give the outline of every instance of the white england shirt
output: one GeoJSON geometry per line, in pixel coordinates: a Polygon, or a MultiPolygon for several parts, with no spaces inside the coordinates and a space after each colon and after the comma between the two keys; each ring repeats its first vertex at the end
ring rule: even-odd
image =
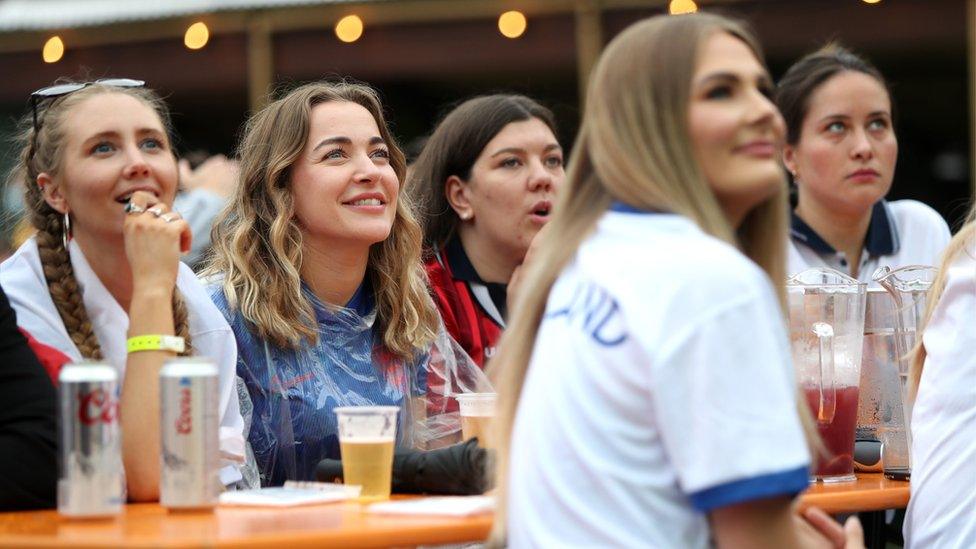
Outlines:
{"type": "MultiPolygon", "coordinates": [[[[233,333],[223,316],[212,302],[189,267],[180,263],[176,285],[187,304],[190,335],[195,355],[210,358],[217,364],[219,373],[220,447],[224,460],[220,478],[226,485],[240,480],[241,476],[234,463],[244,461],[243,419],[240,414],[236,388],[236,345],[233,333]]],[[[0,265],[0,282],[17,314],[18,325],[42,343],[57,349],[74,361],[84,358],[69,336],[50,295],[42,270],[36,240],[32,237],[0,265]]],[[[121,385],[127,359],[126,342],[129,319],[126,313],[95,274],[75,240],[69,243],[70,258],[83,300],[105,360],[117,369],[121,385]]]]}
{"type": "MultiPolygon", "coordinates": [[[[948,225],[938,212],[923,203],[913,200],[903,200],[891,202],[881,200],[872,208],[872,215],[860,260],[857,279],[875,287],[879,287],[872,279],[873,274],[879,267],[887,266],[893,269],[909,265],[937,266],[943,251],[951,238],[948,225]]],[[[844,253],[836,250],[793,212],[791,223],[791,236],[788,248],[787,273],[793,275],[809,268],[826,266],[847,274],[851,272],[849,260],[844,253]]]]}
{"type": "Polygon", "coordinates": [[[796,390],[783,315],[765,273],[734,248],[703,233],[692,221],[678,215],[637,212],[620,204],[603,217],[554,284],[540,328],[513,428],[509,483],[509,542],[512,547],[708,547],[710,538],[707,514],[714,509],[756,499],[798,493],[807,487],[809,457],[797,411],[796,390]]]}
{"type": "Polygon", "coordinates": [[[904,525],[905,548],[971,549],[976,546],[976,353],[976,240],[962,251],[949,268],[946,288],[922,337],[927,353],[912,416],[912,465],[911,496],[904,525]]]}

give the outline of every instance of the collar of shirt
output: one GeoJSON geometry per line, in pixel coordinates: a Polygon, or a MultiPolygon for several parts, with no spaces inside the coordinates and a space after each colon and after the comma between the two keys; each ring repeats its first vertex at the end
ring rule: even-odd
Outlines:
{"type": "Polygon", "coordinates": [[[485,282],[477,272],[466,253],[459,237],[456,232],[448,241],[445,247],[444,257],[454,278],[471,283],[480,284],[486,287],[493,303],[503,318],[507,317],[507,284],[485,282]]]}
{"type": "Polygon", "coordinates": [[[372,327],[375,310],[375,299],[372,291],[372,287],[367,275],[344,307],[339,307],[327,304],[320,300],[303,280],[301,286],[303,292],[312,305],[316,317],[316,321],[320,324],[330,324],[339,321],[353,325],[358,325],[365,330],[372,327]]]}
{"type": "MultiPolygon", "coordinates": [[[[874,256],[889,255],[897,252],[900,245],[898,234],[886,201],[882,199],[873,206],[867,234],[865,238],[864,249],[868,256],[874,256]]],[[[791,215],[791,238],[803,244],[822,255],[835,254],[839,253],[793,211],[791,215]]]]}

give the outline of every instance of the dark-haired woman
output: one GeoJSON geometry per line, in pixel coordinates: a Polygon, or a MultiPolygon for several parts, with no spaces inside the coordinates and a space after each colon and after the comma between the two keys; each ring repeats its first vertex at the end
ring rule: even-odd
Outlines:
{"type": "Polygon", "coordinates": [[[480,367],[492,356],[503,329],[507,312],[506,287],[516,269],[523,261],[534,237],[549,219],[556,194],[564,179],[563,152],[558,142],[552,112],[525,96],[500,94],[473,98],[457,106],[437,126],[411,170],[411,186],[418,195],[423,215],[427,271],[439,310],[448,331],[480,367]]]}
{"type": "MultiPolygon", "coordinates": [[[[216,362],[219,372],[220,449],[225,457],[243,461],[244,445],[234,374],[236,356],[233,334],[188,266],[180,264],[180,254],[190,248],[190,231],[185,221],[171,207],[177,184],[177,162],[172,150],[168,112],[159,97],[136,80],[118,79],[103,82],[58,84],[32,94],[32,112],[26,117],[21,162],[14,175],[26,183],[26,203],[36,234],[0,266],[0,280],[17,314],[18,323],[42,344],[55,348],[73,361],[102,360],[117,369],[119,376],[122,453],[129,498],[147,502],[158,498],[160,458],[158,373],[164,361],[179,354],[204,356],[216,362]]],[[[242,478],[234,463],[227,462],[220,475],[226,484],[242,478]]]]}
{"type": "Polygon", "coordinates": [[[867,61],[837,45],[830,45],[803,58],[790,68],[779,83],[776,100],[787,124],[787,142],[783,157],[797,187],[798,200],[793,214],[788,262],[788,275],[815,266],[828,266],[869,283],[876,268],[883,266],[894,268],[911,264],[935,265],[950,236],[947,224],[932,208],[913,200],[885,201],[892,184],[898,152],[889,90],[881,73],[867,61]]]}

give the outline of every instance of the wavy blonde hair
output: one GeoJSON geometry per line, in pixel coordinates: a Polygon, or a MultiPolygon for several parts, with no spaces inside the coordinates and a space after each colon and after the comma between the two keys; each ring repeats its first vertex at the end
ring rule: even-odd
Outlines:
{"type": "MultiPolygon", "coordinates": [[[[124,94],[136,98],[152,109],[158,117],[172,144],[172,128],[168,111],[162,99],[149,88],[122,88],[97,84],[92,84],[78,91],[49,100],[48,105],[38,105],[37,116],[41,131],[35,131],[32,114],[26,115],[21,122],[22,130],[18,137],[21,147],[19,162],[10,173],[7,184],[12,185],[22,182],[25,187],[25,203],[30,223],[36,230],[35,236],[43,271],[51,297],[69,336],[85,359],[102,359],[102,351],[84,304],[63,237],[66,231],[63,215],[52,208],[45,200],[37,179],[38,175],[45,172],[54,176],[61,174],[67,122],[73,108],[93,96],[108,93],[124,94]]],[[[185,339],[186,347],[181,356],[192,355],[187,307],[180,292],[174,287],[172,302],[175,333],[185,339]]],[[[74,83],[63,78],[58,84],[74,83]]]]}
{"type": "MultiPolygon", "coordinates": [[[[506,525],[506,499],[511,431],[542,315],[553,283],[614,199],[642,208],[678,213],[695,221],[706,233],[734,245],[760,266],[775,284],[779,301],[785,313],[784,273],[788,210],[785,177],[780,190],[749,212],[737,231],[730,223],[694,157],[687,121],[691,86],[700,47],[713,33],[724,32],[741,39],[762,62],[761,49],[752,34],[737,22],[716,15],[700,14],[685,16],[658,16],[638,22],[621,33],[608,44],[590,78],[585,111],[567,174],[566,184],[547,231],[551,235],[533,260],[515,304],[514,317],[502,339],[498,354],[489,368],[496,381],[500,398],[496,428],[498,450],[497,485],[499,506],[492,537],[494,543],[503,543],[506,525]]],[[[812,432],[808,419],[804,422],[808,434],[812,432]]],[[[806,408],[797,404],[802,418],[806,408]]]]}
{"type": "MultiPolygon", "coordinates": [[[[231,308],[238,310],[252,326],[257,335],[280,347],[297,349],[303,342],[318,343],[318,335],[312,305],[302,293],[300,276],[303,260],[303,233],[296,219],[292,192],[291,169],[307,145],[312,110],[316,105],[333,101],[351,102],[363,106],[373,117],[390,152],[390,162],[399,181],[403,181],[406,169],[404,156],[387,127],[378,94],[367,85],[343,82],[334,83],[318,82],[301,86],[268,105],[248,120],[239,149],[241,167],[240,182],[231,201],[216,220],[212,237],[212,252],[203,276],[222,275],[224,293],[231,308]]],[[[367,271],[376,298],[377,317],[386,349],[401,357],[410,358],[434,339],[439,319],[427,291],[426,278],[420,261],[422,234],[407,192],[400,192],[391,234],[370,248],[367,271]]]]}
{"type": "Polygon", "coordinates": [[[922,325],[917,327],[917,343],[910,356],[909,379],[909,399],[914,402],[917,393],[927,353],[922,337],[924,330],[931,318],[946,287],[948,272],[949,268],[959,255],[966,252],[966,246],[976,246],[976,204],[974,204],[967,217],[965,224],[952,239],[943,252],[940,266],[927,297],[926,307],[922,325]]]}

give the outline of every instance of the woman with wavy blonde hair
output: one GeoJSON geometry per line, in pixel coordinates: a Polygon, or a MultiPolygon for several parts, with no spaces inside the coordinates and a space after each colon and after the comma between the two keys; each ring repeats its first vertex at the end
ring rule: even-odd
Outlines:
{"type": "Polygon", "coordinates": [[[350,83],[315,83],[299,86],[249,119],[239,151],[242,182],[214,228],[212,259],[204,275],[215,277],[210,296],[227,317],[238,338],[238,373],[244,380],[254,405],[254,420],[249,437],[265,485],[277,485],[288,479],[314,479],[315,466],[322,459],[339,457],[334,407],[345,405],[381,404],[400,405],[399,445],[422,447],[431,439],[452,435],[460,428],[455,418],[441,417],[426,396],[460,391],[480,371],[462,354],[457,362],[428,292],[420,259],[421,230],[399,185],[405,173],[404,157],[388,130],[378,95],[368,86],[350,83]]]}
{"type": "MultiPolygon", "coordinates": [[[[0,266],[0,280],[17,314],[18,324],[41,343],[62,352],[66,361],[99,360],[116,367],[121,383],[119,414],[122,431],[122,451],[129,498],[139,501],[158,499],[160,466],[159,371],[164,361],[178,354],[206,356],[219,366],[220,451],[232,461],[244,459],[243,425],[235,390],[235,355],[233,335],[190,269],[178,260],[190,246],[190,228],[177,212],[170,211],[177,186],[177,162],[173,150],[168,111],[159,97],[138,80],[114,79],[93,82],[61,82],[34,92],[31,97],[32,112],[25,118],[21,162],[12,176],[25,183],[27,208],[36,233],[0,266]]],[[[241,479],[235,464],[227,463],[220,476],[227,484],[241,479]]]]}
{"type": "Polygon", "coordinates": [[[518,293],[514,316],[490,370],[499,377],[499,514],[494,537],[515,547],[547,546],[762,547],[795,547],[845,543],[843,530],[822,514],[813,515],[820,531],[794,516],[790,502],[808,485],[809,454],[788,350],[781,285],[786,237],[786,185],[778,155],[786,129],[770,98],[772,85],[755,38],[740,24],[712,14],[658,17],[636,23],[609,43],[591,77],[581,129],[555,212],[518,293]]]}

